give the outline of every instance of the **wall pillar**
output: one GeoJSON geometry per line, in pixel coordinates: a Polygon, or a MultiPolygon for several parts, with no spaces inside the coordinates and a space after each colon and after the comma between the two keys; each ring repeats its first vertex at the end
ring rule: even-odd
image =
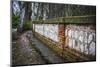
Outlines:
{"type": "Polygon", "coordinates": [[[59,46],[62,50],[62,55],[63,57],[63,53],[65,48],[65,24],[59,24],[59,27],[58,30],[59,28],[58,32],[59,44],[59,46]]]}

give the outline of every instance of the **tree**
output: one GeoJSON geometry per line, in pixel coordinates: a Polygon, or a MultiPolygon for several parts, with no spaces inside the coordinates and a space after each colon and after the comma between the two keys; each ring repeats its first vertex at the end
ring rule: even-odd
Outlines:
{"type": "Polygon", "coordinates": [[[13,4],[15,3],[17,3],[15,5],[17,4],[18,6],[19,7],[14,6],[14,5],[12,5],[12,11],[13,9],[12,13],[15,15],[20,15],[19,19],[20,17],[20,22],[18,28],[19,31],[22,31],[23,29],[23,25],[27,22],[33,20],[31,19],[36,20],[44,20],[53,18],[62,17],[71,16],[75,16],[90,15],[95,15],[96,13],[96,7],[94,6],[81,5],[67,4],[63,4],[49,3],[45,3],[33,2],[19,1],[12,1],[13,4]],[[17,10],[13,10],[15,9],[13,7],[17,7],[15,8],[17,10]]]}
{"type": "Polygon", "coordinates": [[[18,31],[21,32],[23,31],[23,26],[27,21],[31,21],[31,17],[32,13],[31,8],[31,2],[27,2],[17,1],[15,2],[19,2],[17,4],[19,7],[20,12],[19,10],[20,20],[20,22],[18,27],[18,31]]]}

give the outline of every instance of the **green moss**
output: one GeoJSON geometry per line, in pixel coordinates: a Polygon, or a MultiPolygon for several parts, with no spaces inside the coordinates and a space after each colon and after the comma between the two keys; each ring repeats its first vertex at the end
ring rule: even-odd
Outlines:
{"type": "Polygon", "coordinates": [[[12,15],[12,28],[17,28],[20,21],[20,16],[18,15],[12,15]]]}
{"type": "Polygon", "coordinates": [[[74,50],[68,48],[67,47],[64,51],[56,45],[58,44],[51,41],[53,40],[49,40],[51,39],[44,37],[46,36],[41,35],[38,33],[34,32],[35,36],[44,43],[46,44],[44,45],[46,45],[50,48],[56,53],[58,54],[56,55],[58,55],[64,58],[65,59],[70,62],[80,61],[84,61],[95,60],[95,58],[93,57],[84,55],[74,50]],[[63,56],[62,56],[62,52],[63,52],[63,56]]]}
{"type": "Polygon", "coordinates": [[[29,30],[32,29],[32,22],[28,21],[26,21],[23,26],[24,31],[25,30],[29,30]]]}
{"type": "Polygon", "coordinates": [[[74,58],[75,57],[71,55],[73,54],[67,53],[67,51],[63,53],[65,54],[62,56],[62,49],[57,46],[57,44],[51,42],[50,39],[47,38],[37,33],[35,33],[35,36],[39,38],[37,39],[39,39],[44,43],[56,53],[58,54],[56,55],[58,55],[70,62],[76,61],[76,59],[74,58]]]}
{"type": "Polygon", "coordinates": [[[89,16],[88,15],[86,16],[72,16],[63,18],[63,21],[66,23],[95,23],[96,22],[96,18],[95,17],[97,16],[93,15],[89,16]]]}
{"type": "Polygon", "coordinates": [[[38,24],[44,23],[49,24],[50,23],[54,24],[52,23],[56,24],[54,23],[95,23],[96,21],[96,16],[94,15],[87,15],[83,16],[73,16],[61,17],[55,18],[44,20],[37,20],[32,22],[38,24]]]}

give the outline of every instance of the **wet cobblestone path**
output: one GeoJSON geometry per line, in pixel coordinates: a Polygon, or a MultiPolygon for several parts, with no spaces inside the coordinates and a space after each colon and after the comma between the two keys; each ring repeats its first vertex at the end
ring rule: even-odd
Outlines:
{"type": "Polygon", "coordinates": [[[54,63],[61,63],[65,62],[63,59],[58,56],[51,50],[41,42],[33,36],[32,31],[28,31],[24,33],[20,36],[19,35],[19,39],[16,41],[12,43],[12,64],[16,66],[17,65],[30,65],[31,64],[33,65],[36,64],[34,65],[39,64],[54,63]]]}
{"type": "Polygon", "coordinates": [[[19,41],[13,42],[12,47],[12,64],[15,65],[24,65],[37,64],[45,64],[46,62],[45,61],[41,56],[36,50],[36,49],[31,47],[30,44],[31,46],[30,40],[29,42],[28,32],[27,32],[23,34],[22,34],[18,40],[19,41]]]}

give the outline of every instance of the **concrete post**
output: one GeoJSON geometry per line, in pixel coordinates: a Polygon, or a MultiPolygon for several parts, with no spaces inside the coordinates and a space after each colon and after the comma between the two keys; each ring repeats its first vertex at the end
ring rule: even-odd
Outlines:
{"type": "Polygon", "coordinates": [[[58,36],[59,40],[59,45],[61,49],[62,47],[62,57],[64,55],[65,43],[65,24],[59,24],[59,28],[58,32],[59,30],[58,34],[59,32],[58,36]]]}

